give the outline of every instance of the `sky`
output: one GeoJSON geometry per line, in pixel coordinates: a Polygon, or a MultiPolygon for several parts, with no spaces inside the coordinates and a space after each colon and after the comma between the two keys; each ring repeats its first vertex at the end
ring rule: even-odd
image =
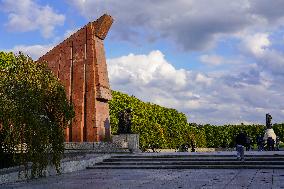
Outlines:
{"type": "Polygon", "coordinates": [[[89,22],[95,20],[105,13],[110,14],[114,19],[114,23],[105,41],[105,46],[109,76],[111,88],[135,96],[141,100],[158,104],[165,107],[174,108],[186,114],[189,122],[194,122],[200,124],[208,123],[217,125],[230,124],[265,124],[265,114],[270,113],[273,118],[272,123],[284,123],[284,115],[284,0],[278,0],[174,0],[145,0],[141,1],[133,0],[49,0],[0,0],[0,51],[24,52],[29,55],[35,60],[56,45],[89,22]]]}

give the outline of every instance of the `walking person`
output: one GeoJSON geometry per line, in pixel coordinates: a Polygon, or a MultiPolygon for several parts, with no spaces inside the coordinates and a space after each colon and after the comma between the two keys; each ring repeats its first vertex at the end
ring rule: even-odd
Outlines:
{"type": "Polygon", "coordinates": [[[244,161],[244,149],[247,142],[247,136],[242,130],[236,137],[236,147],[237,155],[237,159],[240,160],[244,161]]]}

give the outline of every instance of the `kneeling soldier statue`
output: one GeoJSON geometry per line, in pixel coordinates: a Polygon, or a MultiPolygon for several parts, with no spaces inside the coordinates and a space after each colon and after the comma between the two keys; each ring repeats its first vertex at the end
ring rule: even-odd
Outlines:
{"type": "Polygon", "coordinates": [[[129,108],[128,108],[124,110],[120,112],[119,113],[119,117],[118,115],[119,120],[118,127],[118,134],[131,134],[131,121],[132,117],[131,114],[132,110],[129,108]]]}

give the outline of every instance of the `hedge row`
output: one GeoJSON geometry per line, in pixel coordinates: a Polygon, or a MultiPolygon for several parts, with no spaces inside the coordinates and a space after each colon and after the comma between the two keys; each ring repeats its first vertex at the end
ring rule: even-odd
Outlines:
{"type": "Polygon", "coordinates": [[[110,102],[110,117],[112,130],[112,134],[116,134],[118,129],[118,113],[126,108],[132,108],[132,132],[140,134],[140,144],[141,148],[146,148],[150,145],[154,145],[163,148],[172,147],[172,148],[181,143],[184,142],[184,132],[189,128],[185,114],[181,113],[174,109],[165,108],[156,104],[146,103],[132,96],[131,97],[125,94],[116,91],[112,91],[113,98],[110,102]]]}
{"type": "MultiPolygon", "coordinates": [[[[167,108],[151,103],[146,103],[132,96],[115,91],[112,91],[113,98],[110,102],[110,115],[112,131],[112,134],[116,134],[118,129],[118,113],[125,108],[131,108],[133,117],[132,122],[132,132],[140,134],[140,145],[141,149],[153,146],[160,148],[175,148],[180,145],[186,143],[190,144],[192,140],[195,142],[198,147],[234,147],[235,143],[234,142],[235,137],[242,129],[255,143],[257,135],[263,135],[265,130],[265,125],[230,125],[218,126],[206,124],[207,125],[199,125],[192,123],[188,123],[187,120],[186,115],[174,109],[167,108]]],[[[280,140],[284,141],[284,124],[274,124],[273,127],[276,135],[280,137],[280,140]]]]}
{"type": "MultiPolygon", "coordinates": [[[[218,126],[206,124],[207,125],[200,125],[196,127],[195,128],[199,130],[205,137],[205,139],[206,139],[204,143],[200,144],[203,147],[212,147],[217,148],[219,147],[226,148],[230,147],[231,148],[235,146],[235,138],[237,134],[241,131],[244,131],[248,136],[251,140],[252,144],[256,144],[256,139],[258,135],[259,135],[263,136],[265,131],[265,126],[263,125],[243,125],[245,124],[237,125],[230,125],[218,126]]],[[[273,128],[277,136],[279,136],[281,141],[284,141],[284,123],[280,124],[275,124],[274,123],[273,128]]]]}

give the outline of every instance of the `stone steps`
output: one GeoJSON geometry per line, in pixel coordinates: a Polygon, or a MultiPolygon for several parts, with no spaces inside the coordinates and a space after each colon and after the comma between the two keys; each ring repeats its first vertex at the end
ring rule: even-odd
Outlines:
{"type": "Polygon", "coordinates": [[[96,165],[124,165],[122,166],[131,165],[142,165],[140,166],[147,165],[284,165],[284,161],[274,161],[270,162],[264,161],[223,161],[212,161],[208,160],[210,161],[157,161],[139,162],[135,161],[119,162],[103,162],[96,165]]]}
{"type": "MultiPolygon", "coordinates": [[[[191,154],[187,153],[186,155],[185,153],[179,154],[178,152],[176,153],[167,154],[159,153],[141,153],[138,155],[117,155],[112,157],[115,158],[158,158],[156,157],[161,158],[211,158],[209,157],[218,158],[236,158],[236,155],[232,153],[228,154],[205,154],[200,154],[202,153],[196,154],[191,154]]],[[[245,157],[260,157],[267,158],[271,157],[272,158],[277,157],[284,158],[284,153],[282,154],[258,154],[260,155],[252,154],[246,154],[245,157]]]]}
{"type": "Polygon", "coordinates": [[[169,155],[161,154],[150,155],[146,154],[142,154],[138,155],[117,155],[103,161],[91,167],[86,167],[89,169],[284,169],[284,155],[246,155],[244,161],[237,160],[235,155],[232,154],[224,155],[209,154],[205,155],[185,155],[173,154],[169,155]]]}
{"type": "MultiPolygon", "coordinates": [[[[156,158],[113,158],[105,160],[107,162],[122,162],[133,161],[140,162],[145,161],[143,162],[152,161],[175,161],[173,162],[180,161],[235,161],[236,159],[236,157],[228,158],[206,158],[202,157],[198,158],[162,158],[158,157],[156,158]]],[[[284,161],[284,158],[278,157],[263,157],[265,158],[259,157],[245,157],[245,160],[248,161],[261,161],[265,162],[270,161],[284,161]]]]}
{"type": "Polygon", "coordinates": [[[87,167],[87,169],[284,169],[284,166],[278,165],[234,165],[205,165],[201,164],[203,165],[185,165],[181,166],[175,165],[160,165],[156,166],[152,165],[138,166],[115,166],[99,165],[91,167],[87,167]]]}

